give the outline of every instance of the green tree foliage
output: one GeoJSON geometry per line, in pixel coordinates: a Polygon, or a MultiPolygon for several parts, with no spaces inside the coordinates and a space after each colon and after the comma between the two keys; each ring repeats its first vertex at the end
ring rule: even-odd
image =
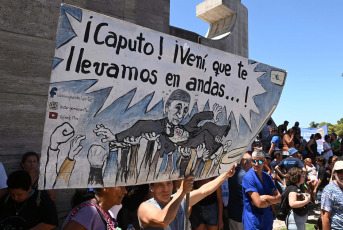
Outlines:
{"type": "Polygon", "coordinates": [[[341,138],[343,138],[343,118],[341,118],[341,119],[337,121],[337,124],[333,124],[325,122],[317,123],[313,121],[310,123],[310,127],[308,128],[316,128],[321,126],[328,125],[328,134],[335,133],[341,138]]]}
{"type": "Polygon", "coordinates": [[[326,125],[328,125],[328,127],[332,126],[332,124],[330,123],[324,122],[322,122],[318,124],[318,127],[326,125]]]}
{"type": "Polygon", "coordinates": [[[333,130],[332,128],[333,132],[335,132],[339,137],[343,138],[343,123],[339,124],[333,125],[333,130]]]}
{"type": "Polygon", "coordinates": [[[317,128],[319,124],[320,123],[315,123],[313,120],[310,124],[310,127],[308,128],[317,128]]]}

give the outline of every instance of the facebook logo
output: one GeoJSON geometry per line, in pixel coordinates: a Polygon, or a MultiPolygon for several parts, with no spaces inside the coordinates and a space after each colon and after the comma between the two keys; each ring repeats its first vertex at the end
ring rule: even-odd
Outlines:
{"type": "Polygon", "coordinates": [[[57,91],[59,90],[55,87],[53,87],[50,92],[50,97],[53,98],[54,96],[55,94],[56,96],[56,91],[57,91]]]}

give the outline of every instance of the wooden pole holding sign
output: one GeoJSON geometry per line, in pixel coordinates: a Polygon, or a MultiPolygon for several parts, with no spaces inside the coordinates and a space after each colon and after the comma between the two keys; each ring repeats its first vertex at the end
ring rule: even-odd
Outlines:
{"type": "Polygon", "coordinates": [[[189,199],[190,195],[189,192],[186,196],[185,207],[185,212],[184,227],[185,227],[184,230],[187,230],[188,228],[188,219],[189,211],[188,213],[189,207],[189,199]]]}

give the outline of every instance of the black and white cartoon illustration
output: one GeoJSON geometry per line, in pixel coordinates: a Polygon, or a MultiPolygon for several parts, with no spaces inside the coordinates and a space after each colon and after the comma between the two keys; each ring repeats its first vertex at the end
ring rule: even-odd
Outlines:
{"type": "Polygon", "coordinates": [[[213,111],[201,112],[194,115],[188,123],[181,125],[185,115],[189,112],[190,95],[185,91],[181,90],[174,90],[166,102],[166,117],[158,120],[141,120],[134,124],[132,127],[117,134],[113,134],[110,130],[102,125],[98,125],[94,131],[97,136],[104,136],[101,142],[126,142],[124,140],[146,138],[148,141],[148,145],[143,157],[143,163],[138,162],[138,167],[147,168],[151,164],[153,157],[155,142],[159,147],[159,153],[166,154],[174,153],[178,149],[180,154],[179,161],[180,170],[183,177],[190,158],[190,148],[196,148],[200,145],[204,144],[209,153],[210,158],[213,154],[222,155],[217,152],[223,152],[223,146],[221,142],[217,142],[216,140],[226,137],[231,127],[231,123],[225,126],[220,126],[213,122],[218,120],[217,116],[221,111],[221,107],[216,104],[214,106],[213,111]],[[204,121],[209,121],[200,126],[198,125],[204,121]]]}
{"type": "MultiPolygon", "coordinates": [[[[45,188],[54,188],[56,185],[61,184],[67,186],[76,162],[75,158],[79,153],[82,149],[81,141],[87,137],[82,135],[78,135],[74,138],[74,128],[68,123],[66,122],[61,125],[57,127],[52,133],[50,139],[50,143],[47,155],[48,159],[47,163],[45,167],[45,188]],[[59,156],[60,152],[60,145],[67,142],[70,141],[70,148],[67,156],[64,160],[60,168],[57,170],[57,160],[59,156]]],[[[108,154],[102,146],[98,145],[93,145],[89,148],[87,157],[89,162],[90,171],[88,180],[88,184],[94,186],[103,186],[103,167],[104,163],[108,156],[108,154]]]]}
{"type": "Polygon", "coordinates": [[[132,185],[181,178],[193,174],[196,180],[215,176],[225,171],[241,157],[275,109],[279,101],[286,78],[286,71],[186,40],[93,12],[68,5],[62,4],[56,40],[55,56],[52,68],[43,139],[39,188],[58,188],[107,187],[125,185],[132,185]]]}

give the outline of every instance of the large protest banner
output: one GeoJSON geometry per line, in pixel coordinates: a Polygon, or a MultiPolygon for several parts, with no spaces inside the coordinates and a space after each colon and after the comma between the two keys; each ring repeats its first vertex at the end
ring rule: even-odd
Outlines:
{"type": "Polygon", "coordinates": [[[123,185],[130,185],[181,178],[192,173],[197,179],[211,177],[228,170],[233,163],[239,160],[276,108],[286,79],[286,71],[218,50],[93,12],[62,4],[57,34],[55,56],[52,69],[42,149],[39,187],[47,189],[54,188],[104,187],[123,185]]]}
{"type": "Polygon", "coordinates": [[[320,133],[322,137],[322,138],[316,141],[317,143],[317,149],[318,153],[322,153],[323,149],[324,137],[328,134],[328,130],[327,125],[326,125],[315,128],[301,128],[301,136],[308,142],[310,141],[311,135],[313,135],[317,133],[320,133]]]}

